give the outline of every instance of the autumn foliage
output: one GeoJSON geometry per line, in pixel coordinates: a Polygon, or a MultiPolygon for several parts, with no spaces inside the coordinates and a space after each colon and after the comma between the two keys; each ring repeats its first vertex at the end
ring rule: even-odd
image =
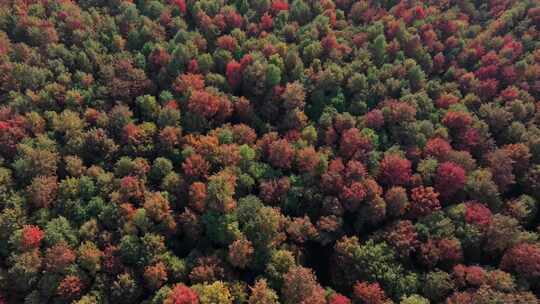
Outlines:
{"type": "Polygon", "coordinates": [[[538,303],[540,294],[540,11],[538,0],[444,1],[252,0],[43,1],[0,1],[0,303],[253,304],[447,304],[538,303]]]}

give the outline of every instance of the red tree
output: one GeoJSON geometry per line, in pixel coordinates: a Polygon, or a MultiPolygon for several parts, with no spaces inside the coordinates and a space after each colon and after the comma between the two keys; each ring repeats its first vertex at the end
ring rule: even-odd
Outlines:
{"type": "Polygon", "coordinates": [[[445,115],[442,120],[442,123],[447,127],[454,130],[460,130],[464,129],[472,123],[472,118],[470,114],[465,112],[462,112],[448,111],[445,115]]]}
{"type": "Polygon", "coordinates": [[[463,253],[462,249],[461,244],[458,239],[450,239],[444,238],[436,242],[437,246],[441,255],[440,256],[441,261],[452,263],[455,263],[463,259],[463,253]]]}
{"type": "Polygon", "coordinates": [[[334,193],[339,191],[344,185],[344,180],[342,175],[345,168],[341,159],[342,158],[336,158],[338,159],[331,160],[327,171],[323,174],[321,178],[321,182],[323,189],[329,193],[334,193]]]}
{"type": "Polygon", "coordinates": [[[219,102],[218,97],[213,94],[203,90],[197,90],[192,92],[188,104],[188,110],[201,116],[208,119],[214,116],[218,112],[219,108],[219,102]]]}
{"type": "Polygon", "coordinates": [[[190,288],[185,285],[180,283],[175,285],[174,286],[167,297],[163,303],[166,304],[199,304],[198,294],[190,288]]]}
{"type": "Polygon", "coordinates": [[[12,121],[0,121],[0,154],[9,158],[15,155],[16,150],[16,146],[26,135],[24,130],[12,121]]]}
{"type": "Polygon", "coordinates": [[[342,294],[336,293],[331,296],[330,295],[329,304],[351,304],[351,300],[342,294]]]}
{"type": "Polygon", "coordinates": [[[177,6],[181,14],[185,14],[187,10],[187,6],[186,5],[185,0],[172,0],[172,4],[177,6]]]}
{"type": "Polygon", "coordinates": [[[228,62],[226,68],[226,76],[229,84],[233,89],[238,87],[242,80],[242,71],[243,69],[240,63],[239,63],[235,60],[231,60],[233,61],[228,62]]]}
{"type": "Polygon", "coordinates": [[[441,206],[438,199],[439,195],[432,187],[425,187],[422,186],[412,189],[411,194],[412,203],[409,206],[408,214],[413,218],[416,218],[430,214],[435,211],[440,210],[441,206]]]}
{"type": "Polygon", "coordinates": [[[243,16],[233,10],[229,10],[224,13],[225,22],[227,23],[227,24],[229,28],[233,29],[237,28],[241,28],[243,24],[243,16]]]}
{"type": "Polygon", "coordinates": [[[183,161],[182,168],[187,177],[194,180],[207,178],[210,168],[210,164],[199,154],[193,154],[183,161]]]}
{"type": "Polygon", "coordinates": [[[367,171],[365,167],[360,161],[354,160],[350,160],[347,164],[345,171],[345,178],[349,181],[356,181],[361,180],[367,177],[367,171]]]}
{"type": "Polygon", "coordinates": [[[393,225],[386,231],[384,235],[384,239],[394,248],[401,257],[407,257],[416,250],[419,244],[415,227],[412,222],[408,220],[403,220],[405,221],[400,221],[393,225]]]}
{"type": "Polygon", "coordinates": [[[447,159],[449,155],[452,150],[452,148],[449,143],[445,140],[436,136],[435,138],[429,139],[424,148],[424,152],[425,156],[434,158],[440,161],[443,161],[447,159]]]}
{"type": "Polygon", "coordinates": [[[467,266],[460,264],[453,267],[452,276],[457,286],[462,288],[470,286],[474,287],[478,287],[485,283],[487,278],[487,273],[482,267],[476,266],[467,266]]]}
{"type": "Polygon", "coordinates": [[[285,1],[279,0],[275,0],[277,1],[273,1],[271,7],[272,11],[276,13],[280,11],[285,11],[289,9],[289,6],[287,2],[285,1]]]}
{"type": "Polygon", "coordinates": [[[446,162],[441,164],[440,164],[437,170],[437,174],[435,180],[435,189],[440,193],[443,198],[447,198],[463,188],[465,184],[466,178],[465,170],[458,165],[452,162],[446,162]]]}
{"type": "Polygon", "coordinates": [[[260,23],[261,29],[265,30],[267,31],[272,29],[273,25],[273,21],[272,16],[267,13],[266,13],[261,17],[261,21],[260,23]]]}
{"type": "Polygon", "coordinates": [[[270,163],[274,166],[279,168],[286,169],[290,168],[294,155],[294,149],[292,145],[285,139],[280,139],[271,144],[268,150],[268,158],[270,163]]]}
{"type": "Polygon", "coordinates": [[[383,304],[388,302],[388,299],[385,294],[383,289],[379,285],[378,283],[357,282],[354,286],[353,294],[355,298],[366,304],[383,304]]]}
{"type": "Polygon", "coordinates": [[[259,186],[260,192],[259,196],[265,203],[272,204],[276,204],[280,202],[285,196],[289,190],[291,185],[290,186],[290,181],[288,177],[283,177],[277,180],[275,179],[267,181],[262,181],[259,186]]]}
{"type": "Polygon", "coordinates": [[[481,227],[487,228],[491,222],[492,214],[491,210],[484,205],[479,203],[473,202],[468,202],[464,204],[466,208],[465,213],[465,221],[468,223],[477,225],[481,227]]]}
{"type": "Polygon", "coordinates": [[[25,250],[29,250],[34,249],[39,247],[42,240],[44,236],[44,232],[37,226],[31,225],[24,225],[21,234],[21,247],[25,250]]]}
{"type": "Polygon", "coordinates": [[[229,35],[226,35],[222,36],[217,39],[217,46],[228,51],[233,52],[236,50],[238,44],[235,38],[229,35]]]}
{"type": "Polygon", "coordinates": [[[125,200],[134,199],[138,200],[142,199],[145,190],[144,186],[140,180],[136,177],[131,175],[124,177],[120,180],[120,192],[125,200]]]}
{"type": "Polygon", "coordinates": [[[232,127],[232,130],[234,142],[240,145],[245,144],[252,144],[256,141],[257,137],[256,131],[247,125],[243,124],[237,124],[232,127]]]}
{"type": "Polygon", "coordinates": [[[382,183],[389,185],[407,185],[410,179],[412,174],[411,165],[410,161],[399,156],[400,155],[391,154],[384,157],[380,164],[379,172],[378,176],[382,183]]]}
{"type": "Polygon", "coordinates": [[[61,297],[65,299],[74,299],[80,296],[83,289],[83,284],[81,280],[78,276],[72,275],[68,275],[61,281],[57,288],[57,294],[61,297]]]}
{"type": "Polygon", "coordinates": [[[340,193],[340,197],[342,200],[346,209],[350,211],[356,211],[360,205],[360,204],[366,197],[366,193],[365,188],[362,183],[358,182],[354,182],[349,186],[344,186],[340,193]]]}
{"type": "Polygon", "coordinates": [[[384,118],[384,116],[381,110],[375,109],[364,115],[365,123],[368,128],[377,129],[381,128],[384,124],[385,123],[384,118]]]}
{"type": "Polygon", "coordinates": [[[189,207],[198,212],[204,212],[205,208],[205,202],[207,195],[207,189],[206,184],[205,184],[201,182],[195,182],[190,186],[189,193],[189,207]]]}
{"type": "Polygon", "coordinates": [[[506,252],[501,261],[501,269],[514,272],[523,276],[531,280],[536,280],[540,279],[540,246],[533,244],[523,243],[515,246],[506,252]]]}
{"type": "Polygon", "coordinates": [[[176,92],[181,93],[192,90],[201,90],[204,88],[205,84],[203,75],[197,74],[188,73],[186,74],[182,74],[177,77],[173,84],[173,88],[176,92]]]}
{"type": "Polygon", "coordinates": [[[347,159],[353,158],[358,159],[362,159],[367,153],[371,148],[371,144],[370,140],[361,134],[357,128],[351,128],[345,131],[344,131],[341,137],[339,151],[342,156],[347,159]]]}
{"type": "Polygon", "coordinates": [[[313,173],[315,169],[319,163],[320,159],[315,149],[311,145],[298,151],[296,159],[297,165],[300,172],[313,173]]]}
{"type": "Polygon", "coordinates": [[[449,94],[442,94],[437,100],[437,107],[445,109],[447,109],[452,105],[458,103],[459,103],[459,98],[456,97],[456,96],[449,94]]]}

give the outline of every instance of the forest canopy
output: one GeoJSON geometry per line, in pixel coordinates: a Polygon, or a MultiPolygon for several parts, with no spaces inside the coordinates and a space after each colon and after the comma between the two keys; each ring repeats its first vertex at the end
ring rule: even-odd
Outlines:
{"type": "Polygon", "coordinates": [[[537,0],[426,0],[80,0],[0,0],[0,304],[102,304],[391,304],[531,304],[540,302],[540,5],[537,0]]]}

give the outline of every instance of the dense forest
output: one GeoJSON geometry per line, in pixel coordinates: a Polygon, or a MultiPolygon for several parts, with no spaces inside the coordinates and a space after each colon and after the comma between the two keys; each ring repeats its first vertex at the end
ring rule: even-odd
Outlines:
{"type": "Polygon", "coordinates": [[[0,304],[99,304],[276,304],[532,304],[540,301],[540,2],[534,0],[180,0],[0,0],[0,304]]]}

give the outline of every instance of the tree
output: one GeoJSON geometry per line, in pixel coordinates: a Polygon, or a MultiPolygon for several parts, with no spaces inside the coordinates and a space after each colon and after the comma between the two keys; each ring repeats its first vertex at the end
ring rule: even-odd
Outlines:
{"type": "Polygon", "coordinates": [[[308,4],[307,4],[302,0],[297,0],[293,1],[290,7],[290,11],[291,19],[296,21],[302,24],[311,19],[311,12],[308,4]]]}
{"type": "Polygon", "coordinates": [[[501,269],[514,272],[521,276],[533,281],[538,279],[540,276],[540,248],[534,244],[521,243],[513,247],[505,253],[501,261],[501,269]]]}
{"type": "Polygon", "coordinates": [[[457,286],[455,287],[465,287],[469,286],[478,287],[485,283],[487,278],[487,274],[485,270],[481,267],[477,266],[465,266],[461,264],[454,266],[452,273],[452,278],[457,286]]]}
{"type": "Polygon", "coordinates": [[[278,168],[287,169],[291,167],[292,162],[294,155],[294,150],[291,144],[285,139],[279,139],[273,143],[269,148],[268,153],[268,159],[272,165],[278,168]]]}
{"type": "Polygon", "coordinates": [[[429,300],[421,296],[414,294],[413,295],[407,296],[402,297],[400,303],[401,304],[428,304],[430,303],[429,300]]]}
{"type": "Polygon", "coordinates": [[[483,228],[488,228],[492,220],[492,214],[491,210],[484,205],[480,203],[472,202],[467,202],[465,205],[466,208],[465,213],[465,221],[468,223],[477,225],[483,228]]]}
{"type": "Polygon", "coordinates": [[[237,88],[240,84],[242,80],[242,72],[243,68],[242,68],[241,64],[234,60],[228,62],[226,68],[226,76],[229,84],[233,89],[237,88]]]}
{"type": "Polygon", "coordinates": [[[540,290],[538,270],[540,179],[540,9],[535,1],[469,1],[241,0],[126,0],[45,1],[0,1],[0,303],[144,304],[205,303],[361,304],[365,303],[446,304],[537,303],[540,290]]]}
{"type": "Polygon", "coordinates": [[[449,155],[452,150],[452,148],[449,143],[445,140],[438,137],[428,140],[424,148],[424,154],[428,157],[432,157],[442,162],[448,159],[449,155]]]}
{"type": "Polygon", "coordinates": [[[199,154],[192,154],[187,158],[185,159],[182,165],[182,168],[187,177],[195,180],[199,179],[203,179],[207,177],[210,168],[210,164],[199,154]]]}
{"type": "Polygon", "coordinates": [[[199,299],[197,293],[187,286],[183,284],[179,283],[179,284],[174,285],[169,294],[163,303],[166,304],[199,304],[199,299]]]}
{"type": "Polygon", "coordinates": [[[335,244],[333,260],[336,266],[332,271],[332,278],[337,285],[347,287],[350,281],[377,281],[392,297],[397,296],[398,298],[405,293],[413,292],[417,288],[418,280],[416,274],[405,271],[395,258],[394,251],[385,243],[374,243],[372,239],[364,244],[360,245],[356,237],[344,237],[335,244]]]}
{"type": "Polygon", "coordinates": [[[207,190],[206,184],[205,184],[201,182],[195,182],[190,186],[189,193],[189,207],[196,211],[200,212],[204,212],[206,208],[207,190]]]}
{"type": "Polygon", "coordinates": [[[287,83],[283,92],[281,96],[283,99],[283,106],[288,110],[299,109],[303,109],[305,105],[306,94],[303,85],[297,81],[291,83],[287,83]]]}
{"type": "Polygon", "coordinates": [[[341,191],[340,196],[343,202],[344,207],[349,211],[356,211],[360,205],[364,200],[367,196],[365,188],[362,183],[358,182],[354,182],[349,186],[344,186],[341,191]]]}
{"type": "Polygon", "coordinates": [[[520,233],[520,227],[518,222],[513,218],[499,214],[494,215],[490,224],[486,232],[486,243],[484,247],[487,253],[500,255],[508,249],[515,245],[518,241],[518,237],[520,233]]]}
{"type": "Polygon", "coordinates": [[[426,75],[420,66],[412,59],[405,59],[407,60],[403,63],[406,67],[407,71],[407,75],[410,85],[413,90],[413,91],[417,91],[421,89],[425,86],[426,79],[426,75]]]}
{"type": "Polygon", "coordinates": [[[156,192],[157,193],[149,193],[145,195],[143,207],[146,211],[146,213],[150,219],[154,221],[157,225],[166,231],[174,231],[176,227],[176,223],[172,215],[169,201],[160,193],[156,192]]]}
{"type": "Polygon", "coordinates": [[[188,110],[207,119],[212,117],[218,112],[219,108],[219,102],[218,97],[209,92],[202,90],[193,91],[190,97],[188,105],[188,110]]]}
{"type": "Polygon", "coordinates": [[[176,92],[184,94],[190,92],[203,90],[205,86],[205,82],[202,74],[185,73],[178,76],[175,80],[173,84],[173,88],[176,92]]]}
{"type": "Polygon", "coordinates": [[[267,67],[266,72],[266,78],[267,84],[269,88],[273,88],[275,86],[280,84],[281,80],[281,69],[277,66],[273,64],[269,64],[267,67]]]}
{"type": "Polygon", "coordinates": [[[78,298],[82,294],[83,288],[83,284],[81,280],[78,276],[68,275],[59,283],[57,290],[57,294],[62,298],[68,300],[73,300],[78,298]]]}
{"type": "Polygon", "coordinates": [[[271,7],[272,11],[276,12],[283,11],[287,11],[289,8],[289,6],[287,2],[279,0],[275,1],[273,1],[271,7]]]}
{"type": "Polygon", "coordinates": [[[236,202],[233,197],[235,192],[236,184],[236,176],[229,172],[225,171],[220,172],[208,178],[207,199],[207,205],[209,209],[220,212],[225,213],[232,211],[236,206],[236,202]]]}
{"type": "Polygon", "coordinates": [[[88,161],[96,161],[101,159],[105,159],[107,160],[112,158],[119,148],[119,146],[115,143],[113,139],[109,138],[105,130],[100,128],[98,129],[93,129],[84,134],[83,150],[83,154],[88,161]]]}
{"type": "Polygon", "coordinates": [[[385,241],[391,246],[393,247],[400,257],[408,257],[417,249],[419,244],[418,235],[415,227],[411,221],[406,220],[404,221],[399,221],[392,225],[385,231],[384,236],[385,241]]]}
{"type": "Polygon", "coordinates": [[[159,262],[155,264],[145,267],[144,274],[143,274],[147,287],[151,290],[156,290],[160,288],[164,284],[165,284],[168,278],[166,268],[163,262],[159,262]]]}
{"type": "Polygon", "coordinates": [[[78,250],[78,261],[79,265],[91,273],[94,274],[101,270],[103,253],[94,243],[88,241],[81,244],[78,250]]]}
{"type": "Polygon", "coordinates": [[[251,294],[248,300],[248,304],[275,304],[279,303],[278,300],[278,296],[275,291],[268,287],[267,283],[265,279],[260,279],[255,282],[254,287],[251,287],[251,294]]]}
{"type": "Polygon", "coordinates": [[[21,292],[25,292],[32,288],[39,280],[39,272],[41,268],[42,260],[38,250],[34,250],[10,256],[9,261],[9,268],[7,272],[9,278],[13,285],[14,289],[21,292]]]}
{"type": "Polygon", "coordinates": [[[381,181],[387,185],[399,186],[403,185],[407,185],[410,179],[412,174],[411,165],[410,161],[399,156],[394,154],[391,154],[384,157],[380,164],[379,172],[378,176],[381,181]]]}
{"type": "Polygon", "coordinates": [[[25,130],[14,122],[8,121],[0,121],[0,155],[9,158],[13,157],[15,154],[17,149],[16,147],[19,142],[26,136],[25,130]]]}
{"type": "Polygon", "coordinates": [[[292,266],[285,275],[282,290],[282,294],[287,303],[305,303],[305,301],[309,301],[309,303],[325,303],[325,298],[319,298],[322,288],[317,282],[314,274],[310,269],[299,266],[292,266]]]}
{"type": "Polygon", "coordinates": [[[432,213],[441,209],[441,206],[438,198],[439,194],[431,187],[425,187],[421,186],[412,189],[411,194],[412,203],[409,206],[408,214],[412,217],[416,218],[428,215],[432,213]]]}
{"type": "Polygon", "coordinates": [[[285,236],[283,232],[285,223],[285,218],[278,209],[265,206],[258,206],[246,199],[239,201],[237,213],[238,213],[238,220],[240,224],[240,228],[247,238],[253,245],[256,250],[267,249],[273,248],[279,245],[284,240],[285,236]]]}
{"type": "Polygon", "coordinates": [[[493,181],[491,171],[483,169],[479,169],[472,172],[469,176],[465,185],[465,189],[470,198],[474,200],[484,202],[488,205],[490,209],[496,210],[501,206],[500,195],[498,189],[496,185],[493,181]]]}
{"type": "Polygon", "coordinates": [[[452,279],[450,275],[443,271],[435,271],[427,273],[425,280],[425,284],[423,288],[423,294],[429,299],[433,301],[440,301],[446,298],[447,295],[453,291],[455,287],[452,279]]]}
{"type": "Polygon", "coordinates": [[[402,216],[409,207],[410,204],[407,195],[406,189],[399,186],[389,188],[384,197],[386,202],[388,214],[393,217],[398,217],[402,216]]]}
{"type": "Polygon", "coordinates": [[[385,37],[383,34],[379,35],[373,40],[372,51],[375,62],[380,66],[384,63],[387,55],[386,54],[386,48],[387,46],[385,37]]]}
{"type": "Polygon", "coordinates": [[[356,282],[354,286],[354,297],[359,300],[363,303],[370,304],[382,304],[390,302],[386,296],[381,288],[378,283],[374,283],[370,284],[365,282],[356,282]]]}
{"type": "Polygon", "coordinates": [[[334,293],[334,294],[330,296],[329,300],[329,304],[351,304],[351,300],[345,296],[338,293],[334,293]]]}
{"type": "Polygon", "coordinates": [[[244,268],[250,264],[254,250],[252,245],[250,241],[243,239],[235,240],[235,241],[229,245],[229,253],[228,258],[230,263],[235,267],[244,268]]]}
{"type": "Polygon", "coordinates": [[[65,243],[58,243],[51,247],[46,250],[44,261],[45,268],[49,271],[56,272],[62,272],[70,265],[75,262],[76,258],[75,252],[65,243]]]}
{"type": "Polygon", "coordinates": [[[507,191],[510,186],[515,183],[515,177],[513,173],[513,168],[514,160],[509,156],[505,150],[499,149],[487,155],[487,157],[495,184],[498,186],[499,191],[503,193],[507,191]]]}
{"type": "Polygon", "coordinates": [[[200,304],[211,304],[215,303],[226,304],[233,304],[233,299],[229,289],[223,281],[217,281],[211,284],[208,283],[195,285],[191,287],[198,293],[200,304]]]}
{"type": "Polygon", "coordinates": [[[371,144],[370,140],[360,133],[360,131],[356,128],[351,128],[345,131],[344,131],[341,137],[339,149],[341,155],[346,159],[352,158],[361,160],[365,159],[366,155],[371,149],[371,144]]]}
{"type": "Polygon", "coordinates": [[[44,237],[44,233],[39,227],[32,225],[25,225],[22,229],[20,237],[20,248],[25,251],[34,249],[39,248],[42,241],[44,237]]]}
{"type": "Polygon", "coordinates": [[[445,162],[440,164],[437,170],[437,174],[435,178],[435,189],[440,193],[442,198],[448,198],[460,190],[462,190],[465,184],[466,180],[465,170],[459,166],[454,163],[450,162],[445,162]]]}
{"type": "MultiPolygon", "coordinates": [[[[15,176],[21,181],[27,185],[33,178],[41,176],[55,176],[57,169],[58,157],[58,153],[51,149],[48,150],[44,149],[37,149],[24,145],[19,147],[20,151],[17,156],[13,164],[15,171],[15,176]]],[[[48,139],[42,138],[45,142],[48,139]]]]}
{"type": "Polygon", "coordinates": [[[452,130],[458,130],[456,131],[462,130],[468,126],[472,123],[472,118],[470,114],[466,112],[465,112],[448,111],[444,116],[441,122],[447,127],[452,130]]]}
{"type": "Polygon", "coordinates": [[[297,166],[301,173],[302,172],[311,173],[311,174],[315,173],[315,170],[321,161],[320,157],[316,150],[312,146],[308,146],[308,147],[301,149],[297,151],[296,160],[297,166]]]}
{"type": "Polygon", "coordinates": [[[112,298],[117,300],[124,301],[127,303],[133,303],[137,300],[141,293],[141,291],[134,278],[132,274],[126,273],[120,273],[116,278],[116,280],[112,283],[111,290],[111,294],[112,298]]]}
{"type": "Polygon", "coordinates": [[[269,261],[266,266],[265,274],[270,278],[270,283],[274,286],[281,287],[283,283],[283,278],[290,268],[295,265],[295,258],[291,251],[285,250],[274,250],[271,255],[269,261]]]}

